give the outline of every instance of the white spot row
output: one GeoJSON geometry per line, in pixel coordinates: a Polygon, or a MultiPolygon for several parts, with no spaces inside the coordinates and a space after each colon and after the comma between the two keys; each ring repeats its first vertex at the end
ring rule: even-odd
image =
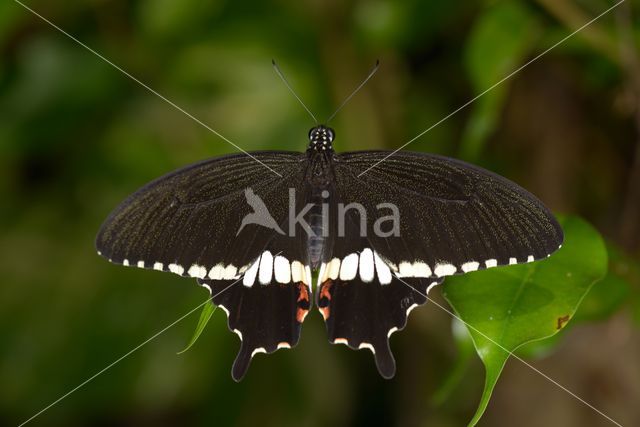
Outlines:
{"type": "MultiPolygon", "coordinates": [[[[428,265],[423,262],[419,261],[412,263],[405,261],[399,264],[397,275],[399,277],[423,277],[423,278],[432,276],[428,265]]],[[[458,271],[457,267],[452,264],[444,262],[441,262],[436,264],[433,270],[433,276],[442,277],[452,275],[458,271]]],[[[469,261],[464,263],[460,266],[460,270],[464,273],[472,272],[478,270],[481,265],[479,261],[469,261]]],[[[497,267],[498,263],[497,259],[487,259],[484,263],[485,268],[490,268],[497,267]]],[[[518,262],[516,258],[512,257],[508,259],[510,265],[517,264],[518,262]]],[[[528,263],[534,261],[534,255],[528,255],[526,262],[528,263]]]]}
{"type": "MultiPolygon", "coordinates": [[[[408,261],[404,261],[399,263],[396,275],[399,277],[430,277],[432,274],[431,268],[426,263],[418,261],[413,263],[408,261]]],[[[434,273],[436,274],[445,270],[450,267],[454,267],[447,264],[437,264],[434,273]]]]}
{"type": "MultiPolygon", "coordinates": [[[[343,281],[353,280],[359,272],[362,282],[372,282],[376,276],[382,285],[391,283],[392,271],[399,278],[408,277],[425,278],[434,276],[441,277],[452,275],[459,271],[455,265],[445,262],[436,263],[432,271],[428,264],[422,261],[409,262],[403,261],[396,265],[384,259],[376,252],[369,248],[365,248],[359,253],[352,253],[342,259],[334,258],[329,263],[322,263],[319,275],[320,284],[328,279],[335,280],[339,277],[343,281]]],[[[222,263],[215,265],[208,272],[206,267],[196,264],[191,265],[186,272],[188,276],[201,279],[208,278],[212,280],[232,280],[240,278],[244,273],[243,284],[249,287],[253,285],[257,277],[261,284],[270,284],[273,278],[279,283],[302,282],[309,286],[311,282],[311,274],[310,267],[304,265],[298,261],[289,262],[285,257],[279,255],[273,256],[269,251],[265,251],[254,263],[239,268],[231,264],[226,265],[222,263]]],[[[150,264],[154,270],[164,271],[165,266],[162,262],[146,263],[142,260],[132,263],[127,258],[122,261],[123,266],[135,265],[141,269],[150,264]]],[[[461,265],[460,269],[464,273],[475,271],[479,269],[481,264],[477,261],[469,261],[461,265]]],[[[167,268],[170,272],[180,275],[184,275],[185,269],[182,265],[175,263],[167,264],[167,268]]],[[[499,266],[496,258],[484,260],[485,269],[499,266]]],[[[508,265],[518,264],[518,259],[514,257],[509,257],[508,265]]],[[[535,261],[534,255],[529,255],[524,262],[529,263],[535,261]]]]}
{"type": "Polygon", "coordinates": [[[392,276],[391,271],[386,262],[382,260],[378,254],[369,248],[365,248],[361,253],[352,253],[346,256],[341,260],[338,258],[333,258],[329,263],[322,263],[318,277],[319,285],[329,280],[335,280],[338,278],[343,281],[348,281],[352,280],[359,274],[361,280],[366,283],[373,281],[376,276],[381,284],[387,284],[391,283],[392,276]]]}
{"type": "MultiPolygon", "coordinates": [[[[305,266],[298,261],[289,262],[285,257],[279,255],[273,256],[269,251],[265,251],[254,263],[239,268],[232,264],[227,265],[220,263],[214,266],[208,271],[206,267],[194,263],[186,272],[188,276],[201,279],[222,280],[234,280],[243,276],[243,284],[249,287],[253,285],[257,278],[260,283],[265,285],[271,283],[272,279],[280,283],[302,282],[309,286],[311,282],[311,272],[309,266],[305,266]]],[[[170,272],[184,276],[185,268],[177,263],[168,264],[167,268],[170,272]]],[[[153,269],[163,271],[165,266],[160,261],[153,263],[153,269]]],[[[138,261],[137,266],[141,268],[145,266],[144,261],[138,261]]],[[[122,264],[126,266],[132,265],[126,258],[122,264]]]]}
{"type": "MultiPolygon", "coordinates": [[[[202,279],[208,278],[214,280],[230,280],[239,278],[246,268],[246,267],[239,269],[232,264],[226,265],[220,263],[212,267],[207,273],[207,267],[196,264],[194,264],[185,272],[190,277],[202,279]]],[[[164,271],[166,266],[161,262],[145,263],[146,262],[141,260],[134,264],[139,268],[144,268],[147,266],[155,270],[164,271]]],[[[184,275],[185,269],[182,265],[175,263],[171,263],[167,265],[168,271],[180,275],[184,275]]],[[[122,264],[126,266],[135,265],[127,259],[124,259],[122,264]]]]}
{"type": "Polygon", "coordinates": [[[304,265],[298,261],[291,262],[283,256],[277,255],[275,257],[268,251],[264,251],[257,260],[247,268],[243,278],[243,285],[249,287],[253,286],[257,278],[260,284],[265,285],[271,283],[274,278],[276,282],[284,284],[292,282],[302,282],[310,287],[311,279],[311,272],[310,267],[304,265]]]}
{"type": "MultiPolygon", "coordinates": [[[[136,262],[135,265],[139,268],[144,268],[145,266],[145,262],[141,260],[136,262]]],[[[122,261],[122,265],[127,266],[132,266],[133,264],[133,263],[128,260],[129,259],[125,259],[122,261]]]]}
{"type": "Polygon", "coordinates": [[[239,278],[246,268],[247,267],[239,269],[232,264],[226,265],[219,263],[211,268],[207,274],[206,268],[202,266],[194,265],[189,269],[189,275],[192,277],[204,278],[205,276],[212,280],[233,280],[239,278]]]}
{"type": "MultiPolygon", "coordinates": [[[[437,263],[432,271],[428,264],[422,261],[410,262],[406,261],[400,262],[398,266],[385,260],[376,252],[369,248],[365,248],[361,253],[353,253],[348,255],[341,260],[337,258],[332,259],[329,263],[322,263],[320,270],[319,279],[320,285],[329,279],[335,280],[339,277],[343,281],[353,280],[358,273],[362,282],[371,282],[376,276],[381,284],[385,285],[391,283],[393,274],[400,278],[409,277],[428,278],[434,275],[440,277],[455,274],[457,269],[454,265],[447,263],[437,263]]],[[[463,272],[478,270],[479,262],[467,262],[462,266],[463,272]]]]}

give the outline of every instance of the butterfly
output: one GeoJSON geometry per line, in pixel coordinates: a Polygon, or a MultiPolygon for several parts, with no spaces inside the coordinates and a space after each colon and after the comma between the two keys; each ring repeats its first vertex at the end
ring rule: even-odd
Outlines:
{"type": "Polygon", "coordinates": [[[418,152],[365,151],[338,153],[333,150],[334,130],[321,124],[310,129],[307,152],[269,151],[227,155],[187,166],[153,181],[132,194],[109,215],[96,237],[97,252],[115,264],[165,271],[197,279],[198,283],[211,291],[213,302],[227,313],[229,327],[242,341],[231,371],[236,382],[243,378],[254,355],[294,347],[299,341],[302,324],[315,303],[325,322],[330,343],[344,344],[353,349],[369,349],[374,355],[377,369],[384,378],[392,378],[397,367],[388,342],[391,335],[405,327],[410,311],[426,302],[429,290],[447,276],[500,266],[530,262],[548,257],[562,245],[563,231],[552,214],[537,198],[511,181],[479,167],[455,159],[418,152]],[[318,274],[314,287],[312,271],[318,274]]]}

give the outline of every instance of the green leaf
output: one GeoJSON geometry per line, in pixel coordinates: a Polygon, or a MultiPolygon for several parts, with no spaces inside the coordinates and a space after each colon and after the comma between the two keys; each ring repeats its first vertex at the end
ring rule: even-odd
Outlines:
{"type": "Polygon", "coordinates": [[[197,325],[193,335],[187,346],[181,351],[176,354],[181,354],[185,352],[190,349],[197,340],[212,316],[215,311],[217,307],[213,303],[210,298],[204,306],[202,311],[197,325]]]}
{"type": "MultiPolygon", "coordinates": [[[[625,281],[616,275],[613,271],[609,270],[607,274],[603,279],[596,282],[582,301],[578,309],[572,317],[570,324],[564,327],[560,333],[546,339],[528,343],[519,348],[516,353],[521,357],[538,359],[552,353],[557,345],[564,337],[570,329],[582,324],[589,322],[604,321],[628,304],[630,292],[630,284],[625,281]]],[[[610,262],[612,257],[611,252],[608,250],[610,262]]]]}
{"type": "Polygon", "coordinates": [[[569,217],[560,221],[565,233],[565,242],[562,248],[548,259],[527,264],[480,271],[470,274],[448,278],[442,293],[458,315],[466,324],[472,337],[476,351],[485,366],[486,374],[484,390],[476,413],[469,425],[474,426],[483,414],[499,376],[510,354],[525,343],[552,336],[566,325],[593,284],[604,276],[607,270],[607,250],[599,233],[584,221],[575,217],[569,217]]]}
{"type": "Polygon", "coordinates": [[[465,50],[465,65],[474,91],[478,94],[490,90],[476,101],[473,107],[469,121],[463,135],[461,147],[461,157],[470,160],[476,160],[486,140],[495,127],[501,112],[508,86],[508,81],[493,87],[518,67],[530,51],[539,32],[539,24],[535,14],[523,2],[510,0],[499,2],[485,11],[472,29],[465,50]]]}

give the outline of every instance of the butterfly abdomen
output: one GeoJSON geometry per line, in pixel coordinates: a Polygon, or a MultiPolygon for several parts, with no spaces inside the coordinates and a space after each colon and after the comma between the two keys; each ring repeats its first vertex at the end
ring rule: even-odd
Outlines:
{"type": "Polygon", "coordinates": [[[323,259],[323,253],[325,249],[326,237],[328,233],[328,201],[329,193],[327,189],[323,188],[314,188],[311,193],[310,202],[312,206],[309,212],[308,221],[311,232],[308,237],[307,242],[308,248],[308,252],[312,269],[318,268],[323,259]]]}

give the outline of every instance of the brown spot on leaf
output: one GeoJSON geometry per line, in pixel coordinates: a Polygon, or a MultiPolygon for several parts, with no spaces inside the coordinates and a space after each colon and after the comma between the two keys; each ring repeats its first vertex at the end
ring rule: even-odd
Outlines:
{"type": "Polygon", "coordinates": [[[566,316],[559,317],[557,320],[557,330],[559,330],[563,328],[565,324],[569,321],[570,317],[569,315],[564,315],[566,316]]]}

